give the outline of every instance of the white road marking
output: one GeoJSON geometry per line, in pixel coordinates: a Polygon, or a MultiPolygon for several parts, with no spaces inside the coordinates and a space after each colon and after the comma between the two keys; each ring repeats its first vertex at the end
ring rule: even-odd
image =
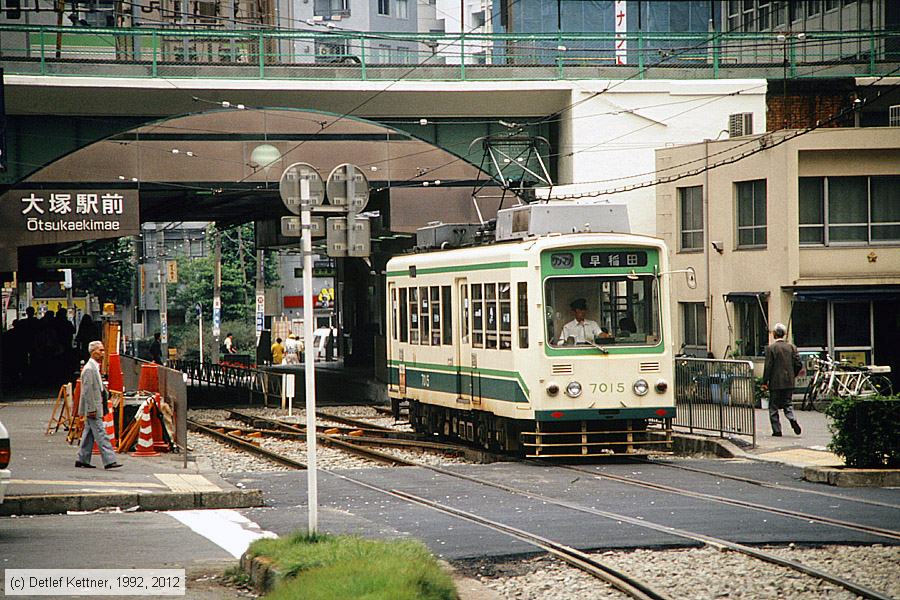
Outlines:
{"type": "Polygon", "coordinates": [[[270,531],[261,530],[259,526],[234,510],[226,509],[167,511],[166,513],[187,526],[196,533],[208,539],[228,552],[235,558],[239,558],[247,549],[251,542],[260,538],[274,538],[278,536],[270,531]]]}

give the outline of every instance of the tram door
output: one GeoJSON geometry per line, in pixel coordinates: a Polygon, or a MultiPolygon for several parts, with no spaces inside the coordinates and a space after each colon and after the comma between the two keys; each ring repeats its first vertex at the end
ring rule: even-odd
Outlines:
{"type": "Polygon", "coordinates": [[[480,405],[480,397],[473,395],[473,390],[477,389],[475,379],[477,375],[474,367],[471,340],[471,303],[467,278],[458,278],[455,282],[458,300],[457,307],[458,313],[455,320],[458,325],[458,329],[455,336],[455,360],[457,397],[459,404],[480,405]]]}

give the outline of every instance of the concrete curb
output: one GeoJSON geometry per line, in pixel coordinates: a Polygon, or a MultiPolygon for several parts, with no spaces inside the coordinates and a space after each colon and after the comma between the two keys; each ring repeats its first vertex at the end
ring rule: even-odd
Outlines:
{"type": "Polygon", "coordinates": [[[70,511],[92,511],[109,507],[117,507],[123,510],[136,507],[138,511],[148,511],[258,507],[264,504],[262,492],[256,489],[243,490],[204,491],[200,492],[126,493],[104,493],[7,496],[0,508],[0,516],[23,515],[64,514],[70,511]]]}
{"type": "Polygon", "coordinates": [[[735,444],[729,440],[681,433],[674,433],[672,437],[673,451],[676,455],[693,456],[705,456],[723,458],[754,458],[735,444]]]}
{"type": "Polygon", "coordinates": [[[275,583],[279,580],[281,576],[280,572],[276,569],[273,561],[266,557],[253,557],[249,553],[245,553],[240,557],[240,569],[250,577],[250,585],[258,594],[266,594],[274,588],[275,583]]]}
{"type": "Polygon", "coordinates": [[[865,469],[822,467],[805,467],[803,471],[804,480],[816,483],[823,483],[838,487],[900,487],[900,469],[865,469]]]}

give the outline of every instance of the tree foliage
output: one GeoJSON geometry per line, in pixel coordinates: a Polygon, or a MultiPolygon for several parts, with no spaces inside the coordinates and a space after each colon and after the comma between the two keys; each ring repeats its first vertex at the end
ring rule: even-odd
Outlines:
{"type": "Polygon", "coordinates": [[[132,237],[96,241],[85,249],[82,254],[97,257],[97,267],[73,270],[74,286],[78,289],[98,297],[101,303],[112,302],[118,305],[130,304],[132,294],[132,287],[135,275],[136,267],[132,254],[132,237]]]}
{"type": "MultiPolygon", "coordinates": [[[[256,253],[252,225],[247,224],[222,232],[222,282],[221,291],[222,321],[252,320],[255,309],[256,253]],[[241,250],[243,254],[243,266],[241,262],[241,250]]],[[[169,310],[184,312],[186,322],[196,322],[195,306],[199,303],[202,307],[206,319],[211,319],[214,288],[214,271],[213,226],[209,228],[210,247],[206,257],[191,259],[183,257],[178,259],[179,285],[170,287],[169,310]]],[[[277,260],[274,253],[266,252],[264,262],[264,278],[267,286],[278,281],[277,260]]]]}

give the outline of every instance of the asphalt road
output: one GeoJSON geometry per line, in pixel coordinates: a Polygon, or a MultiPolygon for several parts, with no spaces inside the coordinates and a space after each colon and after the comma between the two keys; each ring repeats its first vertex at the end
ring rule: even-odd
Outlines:
{"type": "MultiPolygon", "coordinates": [[[[724,495],[788,510],[832,517],[892,529],[900,529],[900,489],[839,489],[803,482],[797,469],[773,463],[676,459],[671,462],[818,492],[825,494],[763,487],[713,476],[647,464],[613,464],[589,466],[587,473],[552,467],[513,463],[455,466],[453,470],[608,512],[750,544],[898,543],[875,535],[661,491],[642,489],[603,476],[610,475],[632,477],[710,494],[724,495]]],[[[0,518],[0,564],[4,568],[187,568],[189,597],[202,599],[243,597],[211,577],[231,566],[250,540],[267,530],[282,536],[307,526],[306,475],[302,472],[232,474],[232,482],[263,489],[267,507],[237,511],[186,511],[178,513],[121,513],[0,518]]],[[[674,535],[508,493],[494,488],[417,468],[355,470],[344,473],[375,485],[400,490],[459,508],[584,549],[651,548],[684,546],[693,544],[674,535]]],[[[535,547],[463,520],[394,498],[325,472],[319,474],[319,530],[324,532],[422,539],[434,553],[449,560],[535,553],[535,547]]]]}

